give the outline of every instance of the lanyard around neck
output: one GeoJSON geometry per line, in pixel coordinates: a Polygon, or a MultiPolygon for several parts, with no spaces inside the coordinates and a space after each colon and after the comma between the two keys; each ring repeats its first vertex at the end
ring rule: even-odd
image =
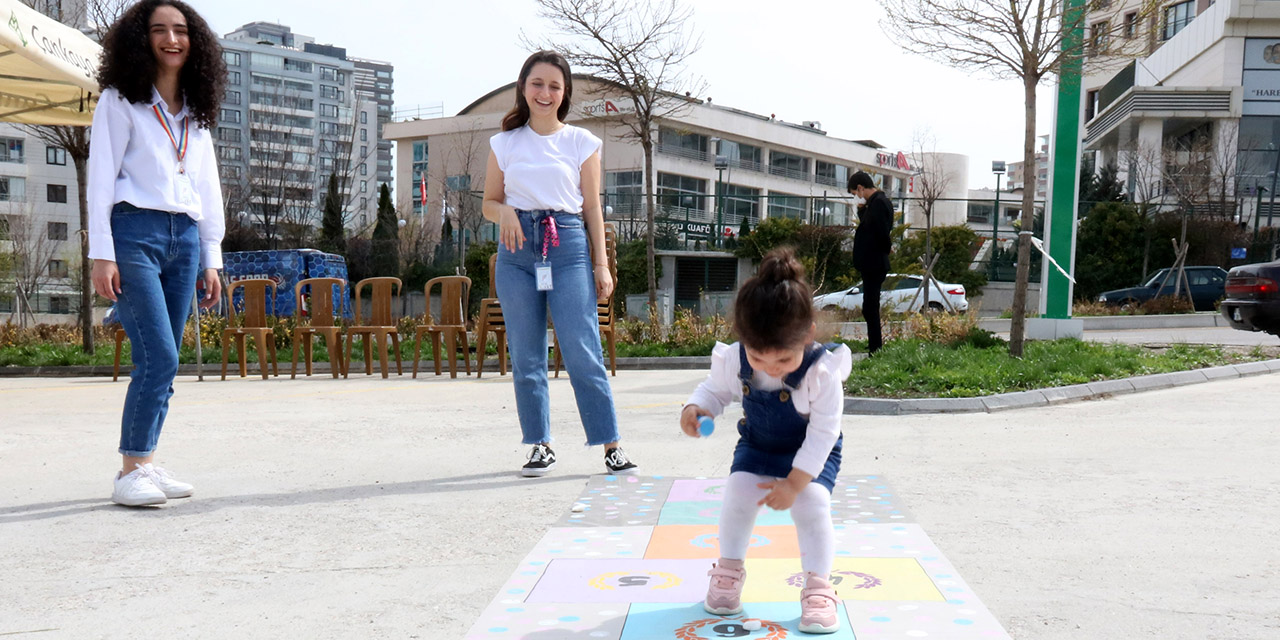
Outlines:
{"type": "Polygon", "coordinates": [[[156,116],[172,143],[177,155],[179,173],[185,173],[185,166],[184,162],[189,140],[189,131],[190,117],[184,118],[182,130],[179,137],[175,136],[174,127],[169,123],[169,119],[166,114],[162,111],[158,104],[153,104],[153,110],[156,116]]]}

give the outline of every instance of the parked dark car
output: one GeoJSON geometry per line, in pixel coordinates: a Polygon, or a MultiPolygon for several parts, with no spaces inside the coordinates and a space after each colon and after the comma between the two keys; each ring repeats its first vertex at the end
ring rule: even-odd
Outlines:
{"type": "Polygon", "coordinates": [[[1234,328],[1249,331],[1261,331],[1274,335],[1280,335],[1280,261],[1238,266],[1230,270],[1225,287],[1226,297],[1220,306],[1222,314],[1234,328]]]}
{"type": "MultiPolygon", "coordinates": [[[[1212,311],[1216,302],[1223,297],[1227,271],[1217,266],[1190,266],[1184,268],[1194,307],[1198,311],[1212,311]]],[[[1160,296],[1172,296],[1176,289],[1175,276],[1171,276],[1165,281],[1170,269],[1166,268],[1156,272],[1144,285],[1104,292],[1098,296],[1098,301],[1113,306],[1128,307],[1137,305],[1160,296]],[[1159,288],[1164,281],[1164,288],[1159,288]]]]}

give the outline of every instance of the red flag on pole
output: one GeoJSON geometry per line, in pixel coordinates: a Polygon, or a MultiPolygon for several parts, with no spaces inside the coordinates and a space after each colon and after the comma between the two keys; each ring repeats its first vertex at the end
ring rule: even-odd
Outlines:
{"type": "Polygon", "coordinates": [[[426,210],[427,194],[427,186],[425,172],[420,175],[420,191],[421,213],[425,214],[426,210]]]}

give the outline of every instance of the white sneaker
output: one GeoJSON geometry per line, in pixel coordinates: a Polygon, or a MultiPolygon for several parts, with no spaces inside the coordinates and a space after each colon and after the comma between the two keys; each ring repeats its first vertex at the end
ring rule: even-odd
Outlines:
{"type": "Polygon", "coordinates": [[[190,497],[194,491],[193,485],[179,481],[171,476],[165,469],[147,463],[139,468],[149,476],[154,485],[169,499],[190,497]]]}
{"type": "Polygon", "coordinates": [[[155,484],[152,480],[150,474],[139,465],[137,469],[127,474],[119,472],[114,482],[112,501],[125,506],[140,506],[164,504],[167,500],[166,496],[155,484]]]}

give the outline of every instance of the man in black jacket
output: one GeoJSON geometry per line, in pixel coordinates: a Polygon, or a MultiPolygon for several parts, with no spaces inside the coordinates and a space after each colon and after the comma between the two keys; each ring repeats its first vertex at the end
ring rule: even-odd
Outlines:
{"type": "Polygon", "coordinates": [[[863,305],[862,309],[867,325],[869,353],[873,354],[882,347],[882,334],[880,320],[880,300],[881,288],[889,270],[889,254],[891,250],[890,234],[893,224],[893,207],[888,196],[878,189],[870,175],[861,170],[851,175],[848,182],[848,192],[864,200],[863,204],[858,207],[858,225],[855,232],[853,252],[854,266],[862,276],[863,305]]]}

